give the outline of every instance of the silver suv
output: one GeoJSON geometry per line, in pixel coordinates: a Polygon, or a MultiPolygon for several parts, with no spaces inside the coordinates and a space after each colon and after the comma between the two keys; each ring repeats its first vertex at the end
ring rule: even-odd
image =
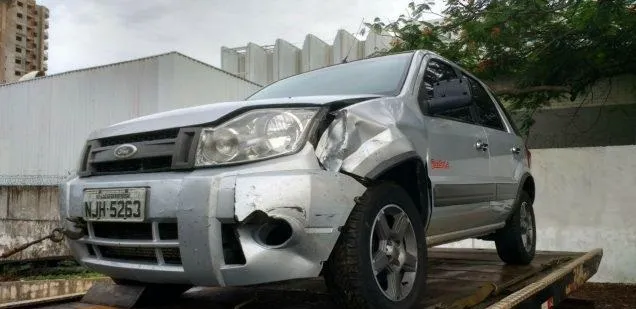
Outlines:
{"type": "Polygon", "coordinates": [[[86,232],[84,237],[69,244],[77,260],[89,268],[112,277],[116,283],[130,283],[223,286],[250,285],[323,275],[337,303],[354,308],[408,308],[420,301],[426,280],[427,248],[467,238],[494,240],[501,260],[514,264],[528,264],[535,255],[534,182],[529,172],[530,155],[517,131],[494,94],[479,80],[456,65],[428,51],[416,51],[341,64],[293,76],[267,86],[243,102],[219,103],[161,113],[127,121],[92,133],[83,152],[77,177],[61,185],[61,217],[68,219],[67,228],[86,232]]]}

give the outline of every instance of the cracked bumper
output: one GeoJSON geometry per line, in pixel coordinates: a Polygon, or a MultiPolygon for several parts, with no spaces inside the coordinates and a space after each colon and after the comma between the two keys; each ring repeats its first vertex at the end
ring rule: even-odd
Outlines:
{"type": "Polygon", "coordinates": [[[108,188],[145,187],[149,189],[144,223],[151,231],[148,239],[111,239],[96,234],[93,224],[89,224],[89,236],[69,243],[75,258],[87,267],[115,278],[160,283],[178,283],[209,286],[246,285],[317,276],[330,253],[339,235],[338,227],[344,225],[357,197],[366,189],[348,175],[321,170],[312,147],[308,146],[300,152],[294,155],[261,162],[231,167],[195,170],[191,172],[177,172],[104,176],[73,179],[61,186],[60,203],[62,218],[83,217],[83,193],[85,189],[108,188]],[[256,240],[256,226],[243,222],[256,212],[287,221],[294,231],[290,240],[277,247],[266,246],[256,240]],[[221,230],[224,223],[236,228],[239,243],[245,258],[245,264],[226,264],[221,230]],[[176,224],[178,240],[162,240],[162,228],[165,223],[176,224]],[[104,253],[109,249],[126,250],[132,258],[114,258],[104,253]],[[142,253],[145,257],[141,260],[134,257],[142,253]]]}

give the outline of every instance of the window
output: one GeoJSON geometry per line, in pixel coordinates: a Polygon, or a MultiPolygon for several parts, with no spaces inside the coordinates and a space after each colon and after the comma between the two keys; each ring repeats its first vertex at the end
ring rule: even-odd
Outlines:
{"type": "Polygon", "coordinates": [[[262,89],[250,97],[249,100],[303,96],[324,95],[337,95],[362,94],[392,96],[399,94],[402,89],[405,78],[414,53],[403,53],[395,55],[365,59],[328,67],[304,73],[280,80],[262,89]]]}
{"type": "Polygon", "coordinates": [[[18,6],[22,7],[25,5],[23,3],[18,1],[17,4],[18,6]]]}
{"type": "Polygon", "coordinates": [[[459,78],[455,70],[449,65],[437,60],[433,59],[428,62],[424,76],[418,95],[418,100],[424,113],[430,112],[432,115],[470,123],[474,122],[471,112],[470,104],[462,104],[461,101],[469,100],[466,85],[466,81],[459,78]]]}
{"type": "Polygon", "coordinates": [[[479,119],[479,123],[484,126],[500,130],[506,130],[501,119],[499,113],[490,97],[487,92],[479,82],[472,78],[468,77],[469,82],[474,105],[475,103],[477,115],[479,119]]]}
{"type": "Polygon", "coordinates": [[[507,110],[501,102],[499,98],[495,95],[492,96],[496,98],[495,99],[500,108],[503,112],[513,130],[516,135],[521,136],[520,130],[518,128],[516,124],[514,119],[511,116],[507,110]]]}
{"type": "Polygon", "coordinates": [[[22,51],[23,50],[19,47],[16,47],[15,50],[17,53],[21,53],[22,51]]]}
{"type": "Polygon", "coordinates": [[[19,30],[22,30],[23,28],[23,26],[22,25],[18,25],[15,27],[19,30]]]}
{"type": "Polygon", "coordinates": [[[22,13],[17,13],[17,17],[21,19],[24,17],[22,13]]]}
{"type": "Polygon", "coordinates": [[[16,65],[17,64],[22,64],[22,60],[17,58],[15,60],[16,65]]]}
{"type": "Polygon", "coordinates": [[[24,39],[20,36],[16,36],[16,40],[18,41],[22,41],[24,39]]]}
{"type": "Polygon", "coordinates": [[[441,81],[456,79],[457,77],[456,73],[453,68],[448,65],[433,59],[428,62],[424,77],[422,86],[418,98],[420,101],[427,100],[433,98],[434,85],[439,83],[441,81]]]}
{"type": "Polygon", "coordinates": [[[21,72],[17,71],[15,71],[15,75],[17,76],[21,76],[21,72]]]}

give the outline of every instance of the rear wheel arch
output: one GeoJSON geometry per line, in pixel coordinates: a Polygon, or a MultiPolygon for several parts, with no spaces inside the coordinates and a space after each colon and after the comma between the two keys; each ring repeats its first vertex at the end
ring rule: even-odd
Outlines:
{"type": "MultiPolygon", "coordinates": [[[[523,191],[529,194],[531,199],[534,201],[535,197],[535,184],[533,176],[528,173],[525,173],[523,179],[522,177],[521,186],[521,191],[523,191]]],[[[520,191],[517,195],[518,199],[521,193],[520,191]]]]}
{"type": "Polygon", "coordinates": [[[512,210],[508,217],[508,221],[512,217],[517,210],[518,206],[520,205],[520,201],[524,192],[528,194],[532,203],[535,199],[535,184],[533,176],[529,173],[525,172],[522,176],[519,182],[519,188],[518,186],[516,197],[513,205],[514,205],[512,210]]]}
{"type": "Polygon", "coordinates": [[[372,183],[389,182],[395,183],[404,189],[412,199],[418,210],[425,228],[427,228],[430,219],[431,211],[431,188],[426,165],[415,152],[410,152],[386,161],[382,164],[371,172],[367,177],[372,183]],[[421,188],[427,188],[423,191],[421,188]]]}

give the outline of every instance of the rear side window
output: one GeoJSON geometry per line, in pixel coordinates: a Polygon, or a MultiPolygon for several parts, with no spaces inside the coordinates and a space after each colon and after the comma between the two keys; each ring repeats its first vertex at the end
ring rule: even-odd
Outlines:
{"type": "Polygon", "coordinates": [[[499,98],[496,95],[492,94],[500,108],[503,112],[513,130],[516,135],[521,136],[521,135],[520,131],[515,123],[514,119],[511,116],[508,111],[501,102],[499,98]]]}
{"type": "MultiPolygon", "coordinates": [[[[428,63],[424,73],[423,80],[418,95],[418,100],[423,111],[427,111],[427,101],[436,98],[443,97],[447,99],[457,94],[452,91],[457,89],[457,85],[463,82],[459,77],[454,69],[450,65],[435,59],[431,59],[428,63]]],[[[469,106],[463,106],[465,107],[447,109],[433,114],[436,116],[470,123],[474,122],[469,106]]]]}
{"type": "Polygon", "coordinates": [[[487,92],[479,82],[472,78],[467,76],[469,82],[474,105],[475,105],[479,124],[491,128],[499,130],[505,130],[504,126],[499,113],[495,106],[495,103],[491,99],[487,92]]]}

